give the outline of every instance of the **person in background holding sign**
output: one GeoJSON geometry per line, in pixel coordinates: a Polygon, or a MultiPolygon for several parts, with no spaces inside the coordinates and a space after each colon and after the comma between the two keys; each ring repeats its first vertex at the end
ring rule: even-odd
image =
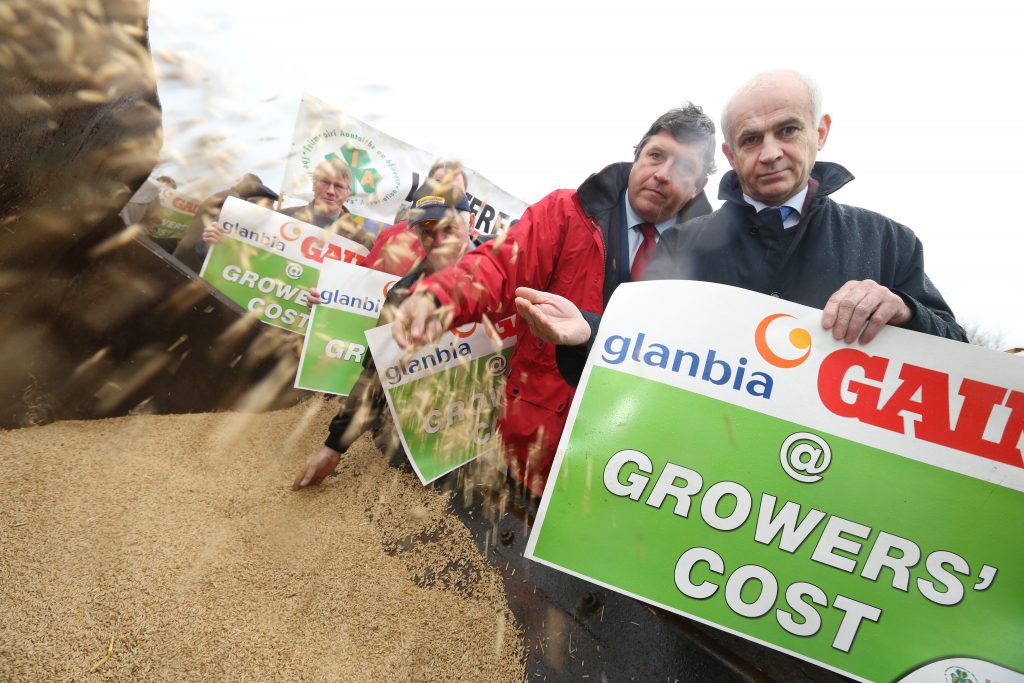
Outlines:
{"type": "MultiPolygon", "coordinates": [[[[402,220],[387,228],[381,230],[370,252],[360,264],[365,267],[396,275],[403,276],[411,270],[423,256],[421,244],[407,220],[402,220]]],[[[441,161],[434,164],[428,173],[428,178],[440,184],[442,188],[447,184],[455,185],[464,193],[467,188],[467,178],[460,164],[448,161],[441,161]]]]}
{"type": "MultiPolygon", "coordinates": [[[[458,264],[419,283],[399,310],[394,328],[396,341],[404,347],[431,342],[450,326],[480,320],[485,314],[497,319],[511,315],[517,287],[548,288],[587,309],[602,310],[618,284],[640,278],[663,231],[675,223],[710,212],[711,207],[702,190],[714,169],[715,126],[697,105],[689,104],[659,116],[634,149],[634,162],[613,164],[587,179],[577,190],[558,190],[527,209],[520,221],[492,246],[477,249],[458,264]]],[[[534,493],[541,493],[574,391],[557,372],[554,349],[519,325],[505,390],[506,404],[499,423],[507,461],[514,476],[534,493]]]]}
{"type": "MultiPolygon", "coordinates": [[[[333,232],[341,236],[361,244],[369,249],[373,246],[373,237],[364,229],[351,220],[351,215],[343,205],[351,194],[353,178],[351,171],[343,161],[337,158],[323,161],[315,170],[313,187],[314,198],[309,204],[280,210],[279,213],[333,232]]],[[[213,220],[203,229],[202,240],[206,245],[219,243],[225,238],[225,232],[217,220],[213,220]]]]}
{"type": "Polygon", "coordinates": [[[230,188],[207,197],[202,203],[172,254],[177,259],[185,265],[197,272],[201,269],[209,243],[219,242],[225,235],[216,220],[227,197],[232,196],[241,198],[265,208],[272,208],[277,193],[265,185],[258,176],[247,172],[239,182],[230,188]]]}
{"type": "Polygon", "coordinates": [[[176,190],[177,185],[173,178],[163,175],[154,179],[149,177],[130,199],[119,214],[127,226],[138,224],[143,226],[148,232],[160,224],[160,192],[163,187],[169,187],[176,190]]]}
{"type": "MultiPolygon", "coordinates": [[[[471,248],[469,206],[463,191],[458,186],[429,180],[416,192],[410,215],[410,226],[421,244],[425,258],[389,290],[377,325],[391,323],[398,304],[408,295],[411,286],[425,277],[457,261],[471,248]]],[[[320,483],[336,469],[342,455],[365,430],[372,430],[378,446],[387,457],[398,447],[398,440],[376,369],[371,358],[367,355],[363,371],[349,395],[345,397],[337,415],[332,419],[324,446],[312,456],[293,482],[292,489],[296,490],[320,483]]]]}
{"type": "Polygon", "coordinates": [[[344,161],[338,158],[332,158],[321,162],[314,170],[313,199],[308,205],[283,209],[279,213],[332,231],[341,236],[361,244],[369,249],[373,246],[374,238],[363,228],[352,221],[350,213],[344,205],[351,195],[354,180],[351,169],[344,161]]]}
{"type": "MultiPolygon", "coordinates": [[[[720,195],[726,203],[713,213],[666,232],[643,279],[689,279],[720,283],[768,294],[823,310],[821,323],[839,341],[869,343],[886,324],[966,342],[966,334],[924,270],[922,244],[911,230],[879,214],[834,202],[829,196],[854,178],[839,164],[816,161],[817,152],[825,145],[832,119],[821,111],[820,89],[805,76],[788,70],[763,73],[742,86],[727,104],[722,116],[723,150],[733,169],[721,180],[720,195]]],[[[536,336],[562,346],[558,353],[560,369],[575,385],[587,357],[583,344],[595,336],[599,315],[580,314],[573,301],[525,288],[517,292],[517,309],[536,336]]]]}

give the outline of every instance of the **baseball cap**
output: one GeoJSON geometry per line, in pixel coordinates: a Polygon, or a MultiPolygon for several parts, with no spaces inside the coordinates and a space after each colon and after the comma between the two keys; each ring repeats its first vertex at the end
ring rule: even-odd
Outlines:
{"type": "Polygon", "coordinates": [[[470,212],[470,206],[463,192],[459,188],[452,186],[442,186],[429,180],[415,192],[409,214],[409,225],[428,220],[441,220],[449,216],[449,211],[470,212]]]}

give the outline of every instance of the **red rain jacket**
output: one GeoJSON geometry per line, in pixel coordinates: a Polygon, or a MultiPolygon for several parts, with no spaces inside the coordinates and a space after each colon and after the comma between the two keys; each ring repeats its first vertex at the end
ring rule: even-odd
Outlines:
{"type": "Polygon", "coordinates": [[[381,230],[371,250],[361,263],[365,267],[403,277],[423,258],[424,254],[421,244],[406,220],[404,220],[381,230]]]}
{"type": "MultiPolygon", "coordinates": [[[[618,163],[591,176],[576,190],[557,190],[530,207],[506,234],[472,251],[455,264],[419,282],[413,291],[430,292],[440,304],[454,307],[453,327],[480,320],[486,314],[493,322],[514,313],[514,292],[520,285],[557,294],[575,303],[581,310],[601,312],[615,287],[621,282],[618,246],[609,251],[606,244],[619,245],[624,217],[623,202],[631,163],[618,163]]],[[[555,347],[533,336],[525,323],[517,322],[517,343],[511,358],[505,390],[505,405],[499,423],[506,459],[515,476],[537,494],[542,492],[575,390],[562,379],[555,362],[555,347]]],[[[682,209],[680,220],[710,212],[710,205],[702,192],[682,209]]]]}

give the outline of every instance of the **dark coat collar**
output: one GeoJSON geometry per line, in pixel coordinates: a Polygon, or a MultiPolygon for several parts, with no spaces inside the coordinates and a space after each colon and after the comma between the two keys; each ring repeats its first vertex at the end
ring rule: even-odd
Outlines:
{"type": "MultiPolygon", "coordinates": [[[[838,164],[830,162],[816,162],[811,172],[811,177],[820,184],[815,197],[825,197],[836,191],[855,178],[846,168],[838,164]]],[[[730,170],[723,177],[720,183],[718,198],[723,200],[742,204],[746,203],[735,171],[730,170]]]]}

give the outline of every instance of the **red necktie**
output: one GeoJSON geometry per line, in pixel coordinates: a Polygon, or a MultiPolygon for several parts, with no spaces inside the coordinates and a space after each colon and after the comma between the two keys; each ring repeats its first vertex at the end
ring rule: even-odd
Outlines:
{"type": "Polygon", "coordinates": [[[642,277],[644,271],[653,256],[656,244],[655,237],[655,227],[649,223],[643,223],[636,226],[643,236],[643,240],[634,258],[630,273],[630,277],[631,281],[639,281],[642,277]]]}

